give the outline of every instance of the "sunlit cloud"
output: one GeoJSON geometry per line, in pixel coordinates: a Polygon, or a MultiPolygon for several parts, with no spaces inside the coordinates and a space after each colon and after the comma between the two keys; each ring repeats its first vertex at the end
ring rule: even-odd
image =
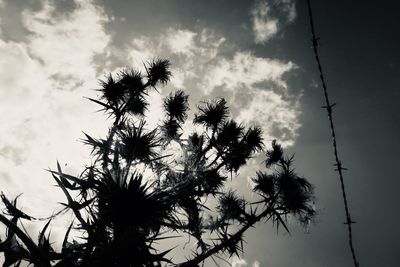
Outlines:
{"type": "Polygon", "coordinates": [[[252,19],[252,25],[255,38],[255,43],[262,44],[266,42],[278,33],[278,26],[279,22],[277,18],[272,17],[270,13],[271,13],[270,8],[267,2],[263,1],[258,1],[257,3],[251,11],[252,19]]]}
{"type": "Polygon", "coordinates": [[[276,2],[282,13],[283,12],[286,16],[286,18],[288,22],[292,22],[296,19],[297,15],[296,6],[295,1],[291,0],[281,0],[276,2]]]}
{"type": "Polygon", "coordinates": [[[172,53],[176,54],[180,54],[181,53],[185,55],[190,56],[193,54],[193,49],[196,48],[194,42],[194,38],[197,34],[197,33],[187,30],[179,30],[169,29],[166,33],[165,37],[165,41],[172,53]]]}
{"type": "Polygon", "coordinates": [[[252,28],[254,36],[254,40],[256,44],[264,44],[277,35],[281,29],[282,25],[293,22],[296,19],[297,15],[295,3],[293,0],[280,0],[271,2],[271,1],[260,0],[256,1],[254,5],[250,11],[251,16],[252,28]]]}
{"type": "Polygon", "coordinates": [[[61,13],[55,13],[55,8],[52,2],[45,1],[42,9],[38,12],[33,12],[27,9],[23,14],[23,24],[30,32],[27,48],[32,57],[42,62],[43,71],[56,83],[55,86],[64,89],[78,85],[96,76],[96,67],[94,63],[94,56],[103,52],[110,40],[110,36],[106,34],[103,25],[108,19],[103,10],[97,6],[90,0],[75,0],[76,7],[72,12],[67,14],[61,13]]]}
{"type": "Polygon", "coordinates": [[[22,24],[29,33],[23,41],[12,41],[0,38],[0,110],[2,117],[0,148],[0,187],[12,197],[23,191],[24,211],[33,211],[33,215],[48,215],[57,207],[57,201],[64,197],[52,187],[51,177],[44,169],[55,166],[57,158],[68,173],[78,174],[83,164],[90,162],[90,151],[78,141],[86,131],[96,137],[105,136],[108,122],[103,114],[94,112],[99,108],[81,96],[96,97],[94,89],[98,87],[98,79],[108,72],[118,73],[122,68],[110,68],[114,60],[126,66],[140,69],[145,74],[143,62],[147,62],[158,56],[171,59],[173,76],[170,85],[165,88],[159,88],[161,95],[154,91],[150,93],[151,105],[146,116],[150,127],[155,127],[162,114],[162,96],[175,89],[184,89],[189,94],[193,112],[198,101],[225,96],[230,106],[234,118],[242,122],[263,126],[266,141],[276,137],[288,146],[294,143],[299,125],[298,96],[291,96],[284,76],[297,68],[293,63],[257,55],[249,51],[242,50],[229,43],[223,35],[209,29],[192,30],[168,27],[159,35],[136,35],[127,45],[119,47],[111,46],[111,35],[105,28],[110,19],[103,8],[93,1],[85,0],[74,0],[75,8],[67,13],[57,12],[53,1],[44,1],[41,10],[26,9],[22,14],[22,24]],[[38,196],[37,192],[47,192],[38,196]],[[105,57],[104,61],[97,59],[105,57]]]}
{"type": "Polygon", "coordinates": [[[281,61],[268,58],[263,58],[255,56],[252,53],[239,51],[235,53],[231,59],[221,58],[208,72],[206,84],[203,90],[212,90],[217,87],[224,86],[227,90],[234,91],[241,86],[244,86],[248,88],[254,88],[257,83],[268,81],[272,82],[281,87],[286,88],[286,84],[282,77],[282,75],[294,68],[294,64],[290,62],[285,63],[281,61]]]}
{"type": "Polygon", "coordinates": [[[230,261],[231,267],[243,267],[247,266],[247,261],[244,259],[242,258],[234,257],[230,259],[230,261]]]}
{"type": "Polygon", "coordinates": [[[2,120],[0,148],[1,187],[12,195],[25,191],[24,198],[31,200],[24,207],[28,210],[34,209],[35,214],[47,214],[51,211],[47,203],[49,199],[53,198],[56,190],[48,190],[51,184],[50,177],[43,169],[54,165],[57,158],[64,162],[68,163],[67,167],[81,168],[82,162],[87,162],[88,152],[77,140],[82,137],[82,130],[86,129],[98,134],[104,132],[106,124],[102,115],[93,112],[97,108],[81,97],[94,95],[93,88],[97,87],[97,66],[94,61],[94,57],[104,52],[110,39],[109,35],[105,32],[104,25],[108,19],[103,10],[91,1],[86,0],[80,1],[76,0],[76,9],[67,14],[56,12],[53,1],[43,1],[42,9],[38,11],[27,9],[22,13],[23,25],[30,32],[25,41],[17,42],[0,40],[0,67],[1,89],[0,110],[2,114],[2,120]],[[45,194],[37,194],[37,192],[50,192],[45,194]]]}
{"type": "MultiPolygon", "coordinates": [[[[227,99],[234,117],[242,122],[256,124],[264,129],[265,140],[279,139],[285,145],[293,145],[300,123],[298,119],[300,112],[298,101],[298,96],[290,96],[284,75],[293,71],[296,67],[293,63],[270,58],[259,57],[248,51],[235,50],[230,54],[223,53],[225,48],[230,45],[226,43],[225,38],[205,29],[198,32],[186,30],[169,28],[159,36],[142,36],[136,37],[131,41],[131,45],[126,48],[131,64],[139,68],[143,68],[143,62],[150,60],[155,56],[165,57],[171,59],[173,75],[170,86],[165,90],[186,89],[190,95],[192,104],[202,100],[218,97],[223,97],[227,99]],[[183,39],[181,48],[170,44],[174,38],[183,39]]],[[[154,114],[160,114],[162,110],[154,109],[154,114]]]]}

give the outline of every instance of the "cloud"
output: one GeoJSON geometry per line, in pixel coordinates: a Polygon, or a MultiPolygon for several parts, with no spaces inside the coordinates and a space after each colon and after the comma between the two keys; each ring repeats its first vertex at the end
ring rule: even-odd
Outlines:
{"type": "Polygon", "coordinates": [[[94,55],[102,53],[110,40],[110,36],[103,30],[103,25],[108,19],[103,10],[97,6],[90,0],[75,0],[76,8],[70,13],[56,13],[54,5],[48,1],[44,1],[42,10],[38,12],[33,12],[27,9],[23,14],[23,24],[30,31],[29,41],[27,44],[27,48],[32,56],[42,62],[43,69],[55,83],[58,88],[62,88],[75,86],[96,76],[96,69],[94,63],[94,55]]]}
{"type": "MultiPolygon", "coordinates": [[[[63,197],[59,191],[51,188],[51,176],[42,169],[54,166],[57,157],[68,173],[78,174],[83,164],[88,162],[89,149],[78,142],[84,130],[95,136],[104,136],[107,126],[104,115],[93,112],[99,108],[81,97],[83,96],[96,97],[92,89],[98,87],[97,78],[112,65],[108,61],[117,62],[143,69],[143,62],[156,56],[171,58],[173,78],[168,88],[159,88],[164,95],[173,89],[185,89],[190,95],[191,103],[218,97],[225,97],[230,105],[233,116],[240,121],[259,124],[264,128],[266,139],[276,138],[288,144],[293,144],[300,124],[298,120],[300,114],[297,95],[292,97],[284,76],[297,68],[293,63],[256,55],[248,51],[244,51],[227,42],[223,36],[207,29],[193,31],[186,29],[168,28],[159,36],[136,36],[124,47],[111,47],[111,36],[105,28],[110,19],[101,7],[88,0],[74,0],[75,8],[67,13],[58,12],[53,1],[44,1],[40,11],[26,10],[22,13],[23,25],[30,34],[22,41],[6,41],[0,38],[0,109],[3,124],[0,128],[0,187],[12,196],[25,191],[21,200],[24,204],[24,210],[41,216],[48,215],[63,197]],[[95,60],[100,57],[106,61],[95,60]]],[[[154,127],[161,114],[161,96],[154,91],[151,95],[152,102],[148,117],[154,127]]],[[[117,72],[117,68],[109,70],[117,72]]]]}
{"type": "Polygon", "coordinates": [[[296,19],[297,15],[296,6],[294,1],[292,0],[281,0],[277,2],[278,5],[282,11],[286,16],[287,23],[288,22],[292,22],[296,19]]]}
{"type": "Polygon", "coordinates": [[[191,31],[178,29],[178,30],[173,29],[169,29],[166,34],[165,37],[165,41],[167,45],[168,45],[172,53],[178,54],[182,53],[188,56],[192,55],[193,51],[191,50],[195,47],[194,42],[194,37],[198,34],[191,31]]]}
{"type": "Polygon", "coordinates": [[[58,190],[48,190],[51,183],[51,176],[43,170],[53,165],[57,158],[68,163],[67,169],[77,174],[76,169],[72,169],[68,166],[81,167],[82,162],[86,162],[89,152],[77,140],[82,137],[82,130],[86,129],[99,134],[104,132],[107,126],[102,115],[93,112],[97,107],[81,97],[84,95],[89,96],[94,94],[93,90],[97,85],[97,65],[95,61],[96,56],[103,53],[111,37],[105,32],[104,25],[108,19],[103,10],[91,1],[85,0],[75,0],[76,8],[67,14],[56,12],[53,1],[43,1],[42,9],[38,11],[25,10],[22,15],[25,28],[30,32],[25,41],[17,42],[0,40],[0,77],[1,81],[0,98],[0,110],[2,118],[0,149],[1,187],[12,196],[25,191],[23,198],[30,200],[23,205],[25,210],[34,211],[35,215],[49,215],[49,199],[61,199],[58,190]],[[45,194],[36,194],[39,192],[50,192],[45,194]]]}
{"type": "Polygon", "coordinates": [[[220,96],[227,99],[234,117],[240,121],[259,125],[263,127],[266,140],[279,139],[283,145],[292,145],[296,136],[297,130],[300,126],[298,119],[300,112],[298,101],[298,96],[291,96],[284,76],[296,69],[295,64],[271,58],[259,57],[248,51],[244,51],[232,48],[226,42],[225,38],[207,30],[196,32],[186,30],[169,28],[159,36],[139,36],[134,38],[126,49],[128,56],[129,65],[133,65],[142,69],[142,62],[150,60],[155,56],[167,57],[171,60],[173,77],[170,85],[165,91],[177,89],[188,89],[192,103],[220,96]],[[176,38],[184,40],[181,46],[175,45],[170,41],[176,38]],[[225,52],[232,49],[231,53],[225,52]]]}
{"type": "Polygon", "coordinates": [[[243,267],[247,266],[247,261],[244,259],[242,259],[237,257],[233,257],[232,259],[231,257],[230,264],[231,262],[231,267],[243,267]]]}
{"type": "Polygon", "coordinates": [[[294,68],[294,64],[290,62],[285,63],[281,61],[267,58],[256,57],[252,53],[239,51],[235,53],[232,59],[221,58],[213,68],[209,70],[206,83],[204,90],[208,91],[220,86],[225,86],[225,88],[231,91],[235,91],[238,87],[243,86],[253,88],[258,83],[265,81],[273,82],[281,87],[286,88],[286,84],[282,79],[282,75],[294,68]]]}
{"type": "Polygon", "coordinates": [[[284,99],[282,95],[277,94],[272,91],[256,89],[252,89],[245,93],[252,99],[249,104],[245,105],[246,108],[241,108],[236,118],[240,121],[254,123],[262,126],[266,143],[269,144],[274,139],[278,139],[283,146],[290,146],[294,144],[298,129],[301,125],[298,119],[300,109],[298,99],[289,101],[284,99]]]}
{"type": "Polygon", "coordinates": [[[278,23],[279,23],[278,19],[274,18],[270,15],[270,7],[266,1],[258,1],[251,11],[253,31],[255,36],[255,44],[263,44],[266,42],[278,33],[278,23]]]}
{"type": "Polygon", "coordinates": [[[191,77],[195,77],[199,75],[198,70],[203,68],[203,66],[208,64],[212,61],[216,60],[217,55],[220,51],[221,47],[225,41],[225,38],[217,36],[208,30],[204,29],[199,32],[195,32],[183,29],[168,28],[160,36],[140,36],[133,38],[130,44],[126,48],[122,56],[125,57],[128,55],[128,63],[138,68],[143,68],[142,62],[151,60],[155,57],[165,57],[171,59],[173,71],[172,84],[178,86],[183,86],[182,82],[186,78],[191,77]]]}
{"type": "MultiPolygon", "coordinates": [[[[246,259],[241,258],[234,256],[236,257],[232,257],[229,261],[231,265],[231,267],[244,267],[248,266],[248,263],[246,259]]],[[[253,262],[252,267],[259,267],[261,266],[259,260],[258,262],[257,260],[253,262]]]]}
{"type": "Polygon", "coordinates": [[[252,29],[254,34],[254,40],[256,44],[264,44],[277,35],[283,23],[290,23],[294,21],[297,16],[296,8],[295,4],[293,0],[282,0],[274,1],[272,6],[268,3],[271,1],[260,0],[256,1],[250,12],[252,25],[252,29]]]}

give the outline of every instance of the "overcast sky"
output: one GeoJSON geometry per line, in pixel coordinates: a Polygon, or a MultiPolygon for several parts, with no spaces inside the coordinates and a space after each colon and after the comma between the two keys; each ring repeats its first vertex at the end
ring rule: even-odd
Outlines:
{"type": "MultiPolygon", "coordinates": [[[[37,215],[48,215],[62,198],[45,169],[54,166],[57,159],[73,174],[78,174],[84,163],[90,163],[89,152],[79,141],[83,131],[98,137],[105,136],[108,122],[103,114],[94,112],[99,108],[86,100],[82,96],[94,97],[99,78],[110,72],[114,73],[124,67],[142,68],[142,62],[157,57],[169,58],[172,63],[173,78],[169,86],[162,88],[162,95],[153,94],[151,110],[148,115],[150,124],[156,125],[162,96],[176,89],[184,89],[190,96],[192,111],[199,101],[221,96],[226,98],[236,119],[248,124],[254,123],[262,125],[267,142],[276,138],[296,155],[296,170],[315,184],[317,218],[307,231],[291,221],[292,236],[276,230],[269,222],[247,233],[244,258],[235,260],[234,266],[311,267],[352,266],[344,223],[345,217],[338,178],[334,170],[330,133],[325,111],[321,109],[323,100],[311,46],[306,1],[284,0],[253,1],[247,0],[206,1],[178,0],[117,1],[103,0],[0,0],[0,189],[11,196],[24,192],[21,202],[25,210],[37,215]]],[[[316,28],[321,38],[321,57],[332,102],[337,103],[334,113],[340,155],[346,168],[345,180],[354,226],[354,242],[361,266],[398,266],[399,236],[398,192],[400,181],[396,172],[399,161],[399,74],[400,52],[398,12],[400,5],[397,1],[338,1],[326,0],[313,3],[316,28]]],[[[243,191],[248,190],[247,175],[242,175],[235,183],[243,191]]],[[[65,219],[52,227],[55,236],[69,222],[65,219]]]]}

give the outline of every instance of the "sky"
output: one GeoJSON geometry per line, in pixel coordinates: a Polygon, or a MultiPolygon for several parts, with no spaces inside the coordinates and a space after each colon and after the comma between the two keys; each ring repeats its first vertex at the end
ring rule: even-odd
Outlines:
{"type": "MultiPolygon", "coordinates": [[[[232,266],[315,267],[352,266],[344,222],[345,216],[338,177],[333,168],[334,161],[328,121],[323,106],[323,96],[311,47],[306,1],[282,0],[179,1],[173,0],[124,1],[97,0],[0,0],[0,189],[12,197],[23,192],[20,202],[24,210],[38,216],[49,215],[49,210],[55,210],[63,199],[45,169],[54,168],[58,159],[69,173],[78,174],[85,163],[90,162],[89,151],[79,140],[84,132],[100,137],[105,135],[109,122],[85,97],[95,97],[98,80],[125,67],[143,69],[142,63],[158,57],[171,59],[173,76],[170,84],[151,96],[151,109],[147,115],[150,125],[157,125],[163,96],[176,89],[184,89],[190,96],[191,112],[195,111],[197,102],[219,97],[226,97],[234,118],[246,124],[262,125],[266,142],[277,139],[296,157],[296,170],[314,184],[318,216],[306,230],[294,221],[290,221],[291,235],[275,228],[271,223],[261,224],[247,233],[243,259],[231,259],[232,266]]],[[[399,235],[398,190],[400,183],[397,173],[400,129],[398,107],[400,103],[399,82],[400,46],[398,15],[400,4],[396,1],[326,1],[312,1],[316,30],[320,38],[320,53],[331,101],[335,103],[334,116],[340,156],[347,171],[344,176],[352,218],[358,223],[353,225],[355,247],[361,266],[398,266],[399,235]]],[[[247,174],[258,167],[254,163],[234,181],[242,193],[249,189],[247,174]]],[[[68,223],[67,217],[52,225],[55,239],[68,223]]],[[[42,229],[40,225],[29,228],[34,232],[42,229]]]]}

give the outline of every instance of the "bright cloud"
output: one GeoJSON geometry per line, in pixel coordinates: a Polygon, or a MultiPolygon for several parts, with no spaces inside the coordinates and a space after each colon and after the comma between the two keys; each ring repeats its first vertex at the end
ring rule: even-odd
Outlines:
{"type": "Polygon", "coordinates": [[[284,23],[289,23],[294,21],[297,15],[296,8],[295,4],[293,0],[282,0],[274,1],[273,8],[274,6],[274,13],[269,1],[260,0],[255,2],[255,4],[250,12],[251,16],[252,28],[254,35],[254,40],[256,44],[264,44],[277,35],[280,30],[281,25],[284,23]]]}
{"type": "Polygon", "coordinates": [[[181,53],[190,56],[192,52],[193,53],[192,49],[195,47],[194,42],[194,38],[197,34],[188,30],[179,30],[169,29],[166,34],[165,37],[165,41],[166,43],[169,47],[172,53],[179,54],[181,53]]]}
{"type": "Polygon", "coordinates": [[[289,146],[294,144],[295,137],[297,136],[297,129],[301,126],[298,120],[299,110],[298,102],[296,100],[290,101],[285,100],[282,96],[268,90],[252,89],[247,92],[248,96],[252,99],[245,109],[241,109],[237,117],[238,121],[252,122],[262,126],[264,131],[264,135],[267,143],[270,143],[275,138],[279,140],[279,142],[285,146],[289,146]]]}
{"type": "MultiPolygon", "coordinates": [[[[232,257],[230,260],[231,267],[244,267],[249,266],[247,261],[245,259],[236,257],[232,257]]],[[[257,260],[253,262],[252,267],[259,267],[261,266],[259,260],[258,262],[257,260]]]]}
{"type": "MultiPolygon", "coordinates": [[[[233,257],[229,259],[229,261],[231,265],[231,267],[244,267],[249,266],[246,259],[235,257],[233,257]]],[[[252,265],[250,266],[255,267],[259,267],[261,266],[259,261],[254,261],[252,265]]]]}
{"type": "Polygon", "coordinates": [[[282,12],[286,14],[286,18],[288,22],[292,22],[296,19],[297,15],[296,6],[294,1],[292,0],[280,0],[279,2],[278,0],[278,5],[279,5],[282,11],[282,12]]]}
{"type": "Polygon", "coordinates": [[[231,262],[231,267],[243,267],[247,266],[247,261],[244,259],[242,259],[237,257],[233,257],[232,259],[231,257],[230,264],[231,262]]]}
{"type": "MultiPolygon", "coordinates": [[[[143,63],[157,56],[171,59],[173,76],[170,84],[163,93],[175,89],[185,89],[190,95],[191,103],[220,96],[225,97],[231,107],[233,116],[240,121],[257,124],[263,127],[266,141],[275,138],[287,145],[293,144],[300,124],[298,120],[300,114],[297,97],[290,96],[289,89],[284,76],[296,69],[293,63],[255,55],[248,51],[242,51],[227,42],[223,36],[207,29],[192,31],[185,29],[168,28],[160,36],[137,36],[124,48],[110,47],[111,35],[106,32],[105,24],[110,20],[103,9],[90,0],[74,0],[76,8],[66,14],[57,12],[53,1],[43,0],[42,10],[37,11],[27,10],[23,12],[23,25],[30,32],[24,41],[7,41],[0,36],[0,110],[2,117],[0,148],[0,187],[12,196],[24,191],[24,210],[31,211],[36,215],[49,215],[49,199],[63,199],[58,190],[50,190],[51,176],[42,169],[54,166],[57,158],[63,163],[67,162],[66,171],[77,175],[83,163],[87,163],[89,151],[77,140],[82,138],[82,130],[97,136],[103,136],[107,128],[104,115],[93,112],[99,108],[81,97],[83,96],[96,97],[92,89],[98,87],[97,80],[109,66],[107,62],[98,62],[94,58],[107,54],[107,60],[115,60],[143,70],[143,63]]],[[[148,116],[150,122],[155,125],[161,114],[162,97],[154,92],[151,96],[152,104],[148,116]]]]}
{"type": "Polygon", "coordinates": [[[257,57],[249,52],[236,52],[231,60],[223,58],[209,71],[207,78],[207,82],[205,90],[212,89],[219,86],[224,86],[229,90],[233,91],[242,85],[244,86],[253,88],[255,84],[265,81],[271,81],[282,87],[286,88],[286,84],[282,79],[282,75],[294,68],[294,66],[292,62],[285,63],[278,60],[257,57]]]}
{"type": "Polygon", "coordinates": [[[263,127],[266,140],[271,140],[275,138],[285,145],[293,144],[297,130],[301,126],[298,120],[299,112],[298,98],[289,96],[288,86],[283,76],[297,68],[292,62],[285,62],[270,58],[259,57],[248,51],[237,51],[228,56],[222,53],[228,45],[224,38],[205,30],[197,33],[186,30],[174,29],[169,29],[159,36],[155,37],[145,36],[136,37],[131,41],[131,45],[126,48],[132,65],[142,68],[142,62],[150,60],[155,56],[168,57],[172,62],[172,70],[173,76],[169,90],[182,89],[188,90],[193,104],[201,100],[213,98],[217,96],[225,97],[231,107],[232,113],[240,122],[254,123],[263,127]],[[181,47],[171,45],[171,41],[176,38],[185,40],[181,47]]]}
{"type": "Polygon", "coordinates": [[[50,213],[48,202],[59,190],[48,190],[51,183],[51,176],[43,170],[48,167],[53,167],[57,158],[64,162],[68,162],[67,168],[74,172],[69,166],[81,167],[82,162],[87,162],[88,151],[77,140],[82,137],[82,129],[98,134],[103,133],[106,128],[103,115],[92,112],[98,108],[81,97],[84,95],[89,96],[94,94],[93,90],[97,85],[97,72],[94,57],[104,52],[110,39],[104,28],[104,24],[108,19],[103,10],[88,0],[75,0],[76,8],[68,14],[56,13],[52,1],[43,1],[43,8],[39,11],[25,10],[22,17],[24,25],[30,33],[25,42],[17,42],[0,40],[0,77],[1,81],[0,98],[0,110],[2,117],[0,148],[1,188],[11,195],[25,191],[23,199],[29,199],[28,204],[24,205],[25,211],[34,210],[34,214],[44,215],[50,213]],[[38,194],[38,192],[52,192],[49,194],[38,194]]]}
{"type": "Polygon", "coordinates": [[[255,36],[255,42],[258,44],[262,44],[266,42],[278,33],[278,26],[279,22],[278,19],[274,18],[270,15],[270,8],[267,2],[263,1],[259,1],[254,7],[251,11],[253,27],[253,31],[255,36]]]}
{"type": "Polygon", "coordinates": [[[109,20],[102,9],[93,4],[91,0],[75,0],[76,8],[69,14],[56,14],[52,2],[45,1],[42,11],[34,12],[28,10],[23,13],[23,21],[24,25],[30,32],[29,41],[27,47],[32,56],[43,62],[43,69],[53,80],[58,82],[57,87],[70,87],[75,86],[96,76],[96,70],[93,61],[94,55],[102,53],[110,40],[110,36],[106,34],[103,28],[103,23],[109,20]]]}

